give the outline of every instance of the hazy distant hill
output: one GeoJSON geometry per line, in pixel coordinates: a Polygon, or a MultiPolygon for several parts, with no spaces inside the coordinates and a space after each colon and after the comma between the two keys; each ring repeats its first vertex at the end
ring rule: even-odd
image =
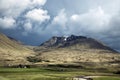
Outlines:
{"type": "Polygon", "coordinates": [[[33,52],[34,54],[34,52],[23,45],[18,41],[10,37],[8,37],[5,35],[1,33],[0,34],[0,65],[3,65],[1,66],[6,65],[11,65],[24,64],[28,64],[29,63],[26,59],[26,57],[32,55],[33,52]]]}

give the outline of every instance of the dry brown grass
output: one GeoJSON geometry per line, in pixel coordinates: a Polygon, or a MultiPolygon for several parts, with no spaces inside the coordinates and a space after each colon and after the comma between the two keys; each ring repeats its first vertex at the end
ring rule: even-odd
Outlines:
{"type": "Polygon", "coordinates": [[[27,56],[29,56],[33,55],[34,52],[23,45],[18,43],[17,41],[11,40],[9,38],[2,34],[0,34],[0,61],[1,65],[10,65],[21,64],[25,64],[29,63],[26,59],[27,56]]]}
{"type": "Polygon", "coordinates": [[[108,62],[116,61],[120,60],[120,54],[114,53],[108,53],[107,51],[99,50],[93,50],[95,49],[91,50],[81,50],[83,51],[78,50],[66,49],[59,49],[55,50],[52,50],[48,52],[38,52],[41,53],[39,57],[43,59],[44,60],[48,60],[54,62],[107,62],[110,61],[108,62]]]}

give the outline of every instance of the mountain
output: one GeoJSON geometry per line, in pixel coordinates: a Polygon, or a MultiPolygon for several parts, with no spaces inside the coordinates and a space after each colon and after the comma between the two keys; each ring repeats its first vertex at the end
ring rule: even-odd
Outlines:
{"type": "Polygon", "coordinates": [[[85,37],[86,36],[78,36],[72,35],[68,37],[53,37],[49,40],[45,42],[40,45],[41,46],[48,48],[51,48],[49,47],[53,48],[57,47],[58,48],[65,48],[68,47],[66,48],[70,47],[68,48],[82,49],[99,49],[108,50],[112,52],[116,52],[116,51],[102,43],[94,39],[85,37]]]}
{"type": "Polygon", "coordinates": [[[24,45],[19,41],[13,38],[7,36],[1,33],[0,34],[0,66],[15,66],[20,64],[25,65],[39,66],[60,65],[64,66],[62,65],[82,66],[87,67],[85,66],[91,67],[107,67],[105,68],[111,67],[116,69],[120,67],[120,54],[116,51],[97,40],[83,36],[77,36],[73,35],[66,37],[59,37],[55,36],[43,43],[39,46],[36,46],[36,47],[24,45]]]}
{"type": "MultiPolygon", "coordinates": [[[[43,43],[39,46],[35,48],[34,49],[35,52],[38,53],[36,57],[36,58],[41,60],[42,62],[47,64],[51,63],[56,64],[68,64],[75,63],[79,65],[81,64],[79,63],[100,63],[98,64],[103,63],[111,63],[111,65],[119,65],[120,59],[120,54],[118,52],[111,48],[99,41],[91,38],[88,38],[84,36],[80,36],[70,35],[72,36],[64,37],[59,37],[55,36],[50,39],[47,41],[43,43]]],[[[40,62],[36,63],[39,64],[39,63],[40,62]]],[[[101,66],[103,66],[102,64],[101,66]]]]}
{"type": "Polygon", "coordinates": [[[2,65],[6,66],[4,65],[8,66],[6,65],[12,65],[25,64],[29,64],[29,61],[26,60],[26,57],[32,55],[33,55],[34,52],[25,46],[21,44],[21,42],[16,40],[16,39],[9,37],[1,33],[0,34],[0,66],[4,66],[2,65]]]}

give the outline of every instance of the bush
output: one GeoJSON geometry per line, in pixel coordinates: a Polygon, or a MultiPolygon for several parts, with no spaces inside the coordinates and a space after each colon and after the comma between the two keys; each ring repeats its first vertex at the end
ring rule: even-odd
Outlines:
{"type": "Polygon", "coordinates": [[[41,62],[42,60],[38,58],[34,57],[30,56],[32,57],[27,57],[27,60],[30,62],[36,63],[37,62],[41,62]]]}
{"type": "Polygon", "coordinates": [[[120,71],[116,71],[115,74],[120,74],[120,71]]]}

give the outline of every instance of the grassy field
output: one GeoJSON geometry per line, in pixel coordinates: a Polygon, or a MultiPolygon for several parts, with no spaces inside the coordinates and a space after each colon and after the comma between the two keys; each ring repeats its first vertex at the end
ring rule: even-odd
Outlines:
{"type": "Polygon", "coordinates": [[[0,80],[72,80],[73,77],[78,76],[96,76],[98,77],[93,77],[94,80],[120,80],[120,76],[119,78],[120,75],[113,74],[111,73],[107,73],[94,71],[88,70],[84,70],[69,68],[25,68],[27,69],[23,68],[0,68],[0,80]]]}

